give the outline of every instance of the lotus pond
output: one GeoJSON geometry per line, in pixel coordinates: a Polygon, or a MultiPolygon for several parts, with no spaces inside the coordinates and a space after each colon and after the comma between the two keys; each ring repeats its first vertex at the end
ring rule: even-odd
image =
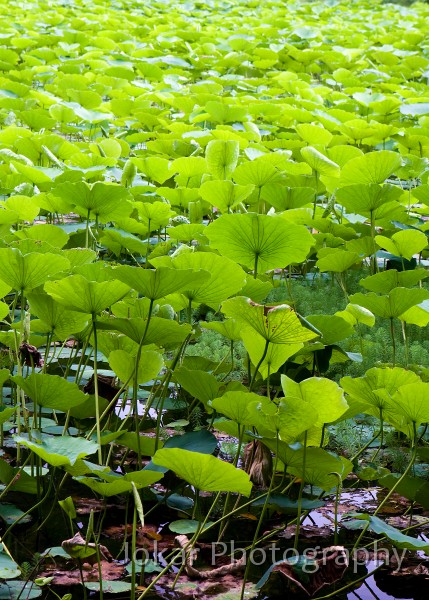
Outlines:
{"type": "Polygon", "coordinates": [[[40,1],[2,2],[0,43],[0,599],[63,598],[213,598],[225,600],[244,598],[427,598],[429,570],[429,337],[428,239],[429,195],[429,4],[405,6],[374,1],[192,0],[40,1]]]}

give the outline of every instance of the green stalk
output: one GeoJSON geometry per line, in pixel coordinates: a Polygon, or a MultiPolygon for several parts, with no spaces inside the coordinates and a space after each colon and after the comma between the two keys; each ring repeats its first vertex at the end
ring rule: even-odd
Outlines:
{"type": "Polygon", "coordinates": [[[263,353],[261,358],[257,364],[255,368],[254,374],[250,384],[249,389],[250,393],[253,389],[254,385],[255,384],[257,375],[258,375],[259,369],[263,362],[267,354],[269,345],[269,340],[267,339],[265,343],[265,345],[263,353]]]}
{"type": "Polygon", "coordinates": [[[406,323],[403,321],[401,321],[402,334],[404,343],[405,357],[405,367],[408,367],[409,361],[409,354],[408,341],[406,327],[406,323]]]}
{"type": "Polygon", "coordinates": [[[390,317],[390,330],[392,342],[392,357],[393,367],[395,367],[396,361],[396,344],[394,330],[394,326],[393,317],[390,317]]]}
{"type": "Polygon", "coordinates": [[[303,456],[303,460],[302,475],[299,492],[298,501],[298,508],[296,522],[296,526],[294,542],[294,550],[297,550],[299,539],[301,521],[302,509],[302,496],[304,488],[305,480],[306,457],[307,443],[307,432],[306,430],[304,435],[303,456]]]}
{"type": "Polygon", "coordinates": [[[411,458],[407,467],[402,475],[398,479],[394,485],[389,491],[383,500],[374,512],[374,517],[378,514],[390,498],[394,492],[405,478],[413,466],[417,456],[418,445],[417,442],[417,433],[416,424],[417,423],[413,422],[413,428],[412,453],[411,458]]]}
{"type": "Polygon", "coordinates": [[[97,357],[97,339],[96,320],[96,316],[94,313],[92,316],[93,333],[94,341],[93,369],[95,405],[96,411],[96,429],[97,433],[98,455],[99,464],[102,464],[101,430],[100,415],[99,397],[98,388],[98,380],[97,357]]]}

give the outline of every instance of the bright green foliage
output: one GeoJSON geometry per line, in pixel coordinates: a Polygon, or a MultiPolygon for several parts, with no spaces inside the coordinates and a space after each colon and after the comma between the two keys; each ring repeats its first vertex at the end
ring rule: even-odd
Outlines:
{"type": "Polygon", "coordinates": [[[173,470],[176,474],[198,490],[205,491],[226,491],[239,493],[246,496],[250,495],[252,485],[247,474],[243,471],[208,454],[202,454],[178,448],[170,448],[160,450],[153,456],[153,462],[169,469],[173,470]]]}
{"type": "Polygon", "coordinates": [[[213,223],[207,228],[207,234],[212,246],[224,255],[257,272],[278,268],[282,268],[292,263],[305,260],[313,242],[313,238],[305,227],[290,225],[282,220],[263,215],[249,214],[224,215],[213,223]]]}

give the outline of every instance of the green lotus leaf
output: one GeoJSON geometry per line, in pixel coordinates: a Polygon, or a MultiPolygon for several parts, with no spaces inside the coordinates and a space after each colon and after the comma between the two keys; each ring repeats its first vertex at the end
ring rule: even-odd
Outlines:
{"type": "Polygon", "coordinates": [[[239,144],[237,141],[213,140],[206,146],[206,162],[209,173],[216,179],[225,180],[230,179],[237,165],[239,154],[239,144]]]}
{"type": "Polygon", "coordinates": [[[380,184],[385,182],[385,180],[401,166],[401,156],[397,153],[387,150],[381,150],[370,152],[360,157],[355,158],[346,163],[341,172],[340,187],[356,184],[380,184]]]}
{"type": "MultiPolygon", "coordinates": [[[[52,333],[59,339],[65,339],[72,334],[82,331],[86,327],[91,315],[69,310],[54,301],[52,297],[45,292],[30,292],[27,297],[31,308],[32,313],[38,317],[47,332],[52,333]]],[[[34,332],[36,329],[33,321],[32,328],[34,332]]]]}
{"type": "Polygon", "coordinates": [[[305,319],[321,333],[323,344],[327,346],[334,344],[354,334],[354,330],[349,321],[337,315],[309,315],[305,319]]]}
{"type": "Polygon", "coordinates": [[[222,254],[251,269],[262,272],[277,268],[283,268],[292,263],[298,263],[305,260],[315,240],[304,226],[291,225],[278,218],[250,213],[246,214],[237,214],[223,215],[207,227],[206,236],[210,239],[210,244],[222,254]]]}
{"type": "Polygon", "coordinates": [[[75,383],[70,382],[60,376],[40,373],[33,373],[25,378],[19,375],[10,378],[39,406],[55,409],[61,411],[66,411],[85,402],[89,398],[78,387],[75,383]]]}
{"type": "Polygon", "coordinates": [[[44,461],[55,467],[69,465],[73,465],[79,459],[95,453],[98,448],[97,443],[81,438],[68,436],[54,437],[45,436],[37,442],[31,441],[23,436],[15,435],[14,437],[15,441],[31,450],[44,461]]]}
{"type": "Polygon", "coordinates": [[[199,370],[190,370],[183,366],[179,366],[174,372],[173,379],[193,397],[201,401],[205,406],[209,405],[210,401],[218,396],[220,385],[215,376],[209,373],[199,370]]]}
{"type": "MultiPolygon", "coordinates": [[[[407,550],[429,552],[429,546],[428,542],[404,534],[400,531],[392,526],[387,524],[378,517],[367,514],[353,514],[354,518],[365,521],[369,523],[368,530],[374,533],[384,536],[398,548],[407,550]]],[[[351,521],[361,528],[364,526],[357,521],[351,521]]],[[[350,520],[347,525],[350,529],[350,520]]]]}
{"type": "Polygon", "coordinates": [[[64,230],[57,226],[48,224],[34,226],[27,228],[23,228],[15,233],[15,237],[19,239],[29,239],[46,242],[56,248],[62,248],[67,243],[69,236],[64,230]]]}
{"type": "Polygon", "coordinates": [[[259,365],[259,373],[264,380],[270,374],[276,373],[280,368],[289,358],[297,353],[303,347],[303,343],[290,343],[286,344],[274,342],[269,343],[267,349],[265,349],[266,339],[251,328],[247,328],[242,326],[241,337],[246,350],[248,353],[251,361],[254,366],[259,365]],[[261,358],[265,354],[263,361],[260,363],[261,358]]]}
{"type": "Polygon", "coordinates": [[[129,266],[119,266],[114,272],[116,278],[135,290],[140,294],[152,300],[156,300],[166,296],[174,292],[181,292],[186,289],[193,288],[206,282],[211,279],[210,273],[208,270],[184,270],[160,267],[155,270],[138,268],[129,266]]]}
{"type": "Polygon", "coordinates": [[[251,403],[260,402],[261,397],[254,393],[237,391],[228,391],[221,396],[214,399],[209,403],[215,410],[231,419],[240,425],[244,425],[251,422],[251,412],[249,409],[251,403]]]}
{"type": "Polygon", "coordinates": [[[365,411],[378,417],[380,416],[380,409],[383,410],[386,401],[374,392],[381,389],[385,390],[390,397],[402,386],[412,384],[421,383],[420,378],[413,372],[399,367],[389,368],[380,368],[374,367],[366,372],[363,377],[353,378],[348,376],[344,377],[340,380],[340,385],[351,398],[368,404],[368,409],[365,411]]]}
{"type": "Polygon", "coordinates": [[[299,135],[303,140],[309,144],[313,144],[323,146],[325,147],[329,145],[333,137],[331,133],[322,127],[306,123],[303,123],[296,126],[296,130],[299,135]]]}
{"type": "Polygon", "coordinates": [[[240,340],[241,325],[237,321],[233,319],[227,319],[220,321],[200,322],[200,326],[204,329],[207,329],[215,331],[219,333],[228,339],[232,341],[236,341],[240,340]]]}
{"type": "Polygon", "coordinates": [[[318,415],[316,411],[311,409],[311,406],[301,398],[295,397],[290,397],[285,400],[281,399],[278,405],[265,401],[254,402],[248,407],[249,415],[249,424],[256,428],[259,434],[268,437],[279,437],[283,442],[290,443],[295,442],[301,434],[310,429],[314,426],[318,419],[318,415]]]}
{"type": "Polygon", "coordinates": [[[327,271],[341,273],[345,271],[355,264],[361,261],[359,254],[339,249],[334,249],[336,250],[318,259],[316,265],[322,273],[327,271]]]}
{"type": "Polygon", "coordinates": [[[377,210],[388,203],[397,201],[403,192],[397,186],[387,185],[381,186],[375,183],[357,183],[353,185],[348,185],[339,189],[336,194],[337,201],[345,207],[349,212],[364,215],[377,214],[377,210]]]}
{"type": "Polygon", "coordinates": [[[314,189],[307,187],[289,187],[281,183],[272,183],[264,186],[261,192],[261,198],[266,201],[279,211],[284,211],[299,208],[311,204],[314,200],[314,189]]]}
{"type": "Polygon", "coordinates": [[[323,154],[311,146],[308,146],[301,149],[301,154],[303,158],[310,166],[314,171],[320,175],[330,177],[339,177],[340,173],[340,169],[339,165],[328,158],[323,154]]]}
{"type": "Polygon", "coordinates": [[[349,303],[344,311],[337,311],[334,316],[340,317],[349,323],[354,326],[358,323],[362,323],[370,327],[373,327],[375,323],[375,316],[367,309],[361,306],[354,304],[349,303]]]}
{"type": "Polygon", "coordinates": [[[202,198],[213,206],[217,208],[223,213],[228,213],[232,209],[248,198],[254,189],[254,185],[241,185],[235,184],[231,181],[227,180],[214,180],[212,181],[207,181],[202,184],[199,190],[202,198]]]}
{"type": "Polygon", "coordinates": [[[343,480],[351,471],[353,467],[351,462],[345,458],[334,455],[320,448],[301,448],[295,449],[283,442],[279,441],[263,439],[263,442],[273,451],[278,451],[278,457],[286,467],[287,472],[299,478],[304,477],[305,482],[311,485],[319,487],[328,492],[338,485],[338,481],[337,472],[343,480]]]}
{"type": "Polygon", "coordinates": [[[250,495],[252,487],[248,474],[228,463],[222,461],[211,455],[194,452],[178,448],[164,448],[157,451],[153,458],[153,462],[171,470],[188,483],[200,491],[214,492],[218,491],[238,493],[246,496],[250,495]]]}
{"type": "Polygon", "coordinates": [[[66,183],[58,185],[55,189],[54,194],[58,197],[76,207],[75,210],[82,216],[86,218],[89,216],[95,217],[104,222],[114,219],[116,214],[121,217],[128,216],[131,212],[131,205],[129,201],[132,197],[128,190],[118,185],[99,182],[90,185],[84,182],[79,182],[75,183],[66,183]],[[124,212],[129,213],[124,216],[124,212]]]}
{"type": "Polygon", "coordinates": [[[165,158],[154,156],[150,156],[142,158],[132,158],[131,161],[137,168],[141,172],[151,180],[156,182],[162,184],[174,175],[174,171],[170,168],[171,162],[165,158]]]}
{"type": "Polygon", "coordinates": [[[5,202],[0,204],[0,206],[6,209],[0,213],[2,217],[2,222],[7,223],[16,223],[22,220],[31,222],[36,218],[40,211],[40,207],[37,201],[34,197],[29,197],[22,195],[16,195],[8,198],[5,202]]]}
{"type": "Polygon", "coordinates": [[[192,332],[191,326],[187,324],[180,324],[174,321],[158,317],[152,317],[148,326],[147,319],[139,318],[117,318],[106,321],[97,321],[97,329],[104,330],[114,330],[119,331],[138,344],[144,340],[145,345],[155,344],[160,347],[170,348],[183,342],[186,337],[192,332]]]}
{"type": "Polygon", "coordinates": [[[429,273],[423,269],[418,269],[407,271],[398,271],[395,269],[390,269],[365,278],[360,280],[360,285],[370,291],[378,293],[388,293],[397,287],[411,287],[429,276],[429,273]]]}
{"type": "Polygon", "coordinates": [[[429,291],[422,289],[411,289],[399,287],[390,291],[388,295],[379,296],[372,292],[367,294],[357,293],[349,297],[352,304],[357,304],[366,308],[379,317],[388,318],[398,318],[410,308],[419,304],[424,300],[429,299],[429,291]]]}
{"type": "Polygon", "coordinates": [[[415,306],[412,307],[403,313],[399,318],[407,323],[416,325],[420,327],[426,327],[429,322],[429,300],[424,300],[424,301],[415,306]]]}
{"type": "Polygon", "coordinates": [[[427,246],[428,242],[426,235],[421,231],[409,229],[405,229],[396,233],[390,238],[380,235],[375,235],[375,240],[378,245],[392,254],[396,256],[404,257],[405,259],[410,260],[415,254],[419,254],[427,246]]]}
{"type": "Polygon", "coordinates": [[[311,377],[299,383],[295,382],[287,376],[281,375],[281,384],[287,402],[290,397],[295,398],[301,398],[307,405],[310,412],[314,411],[317,416],[314,422],[314,426],[321,427],[325,424],[333,422],[342,416],[348,408],[348,404],[344,398],[343,391],[334,381],[319,377],[311,377]]]}
{"type": "Polygon", "coordinates": [[[85,485],[98,494],[105,497],[109,497],[132,492],[133,488],[133,484],[138,490],[149,486],[158,481],[163,477],[163,473],[147,470],[138,471],[129,473],[122,476],[115,474],[108,475],[104,473],[100,473],[100,478],[80,476],[73,478],[77,481],[85,485]],[[102,479],[108,479],[104,482],[102,479]]]}
{"type": "Polygon", "coordinates": [[[273,165],[266,161],[255,159],[256,160],[246,162],[239,165],[235,170],[233,174],[233,178],[236,183],[244,186],[253,185],[259,190],[268,183],[272,183],[279,179],[279,172],[273,165]]]}
{"type": "Polygon", "coordinates": [[[222,312],[228,317],[234,318],[245,326],[254,330],[265,340],[274,344],[301,344],[318,336],[312,331],[302,326],[300,321],[296,314],[291,307],[285,304],[270,306],[257,304],[244,297],[236,297],[222,303],[222,312]]]}
{"type": "MultiPolygon", "coordinates": [[[[159,352],[147,350],[143,350],[140,355],[140,359],[137,372],[137,383],[145,383],[157,377],[164,365],[164,361],[162,356],[159,352]]],[[[128,385],[133,385],[134,380],[133,376],[135,368],[135,361],[131,360],[128,352],[120,349],[111,352],[108,357],[109,364],[115,373],[123,383],[128,382],[128,385]]]]}
{"type": "MultiPolygon", "coordinates": [[[[408,424],[413,424],[417,427],[423,423],[429,422],[429,405],[428,401],[429,383],[417,382],[415,383],[410,383],[400,386],[395,393],[390,394],[385,390],[380,390],[384,393],[385,407],[384,405],[385,414],[397,421],[403,420],[408,424]]],[[[411,431],[411,437],[413,437],[412,429],[411,431]]]]}
{"type": "Polygon", "coordinates": [[[1,280],[15,290],[23,292],[25,294],[45,283],[48,278],[62,271],[66,271],[69,267],[69,261],[65,258],[59,255],[48,253],[41,254],[33,253],[23,255],[17,248],[0,248],[1,280]]]}
{"type": "MultiPolygon", "coordinates": [[[[186,288],[181,290],[181,293],[194,305],[203,303],[217,310],[221,302],[241,290],[246,281],[246,275],[242,268],[234,262],[225,256],[220,256],[212,252],[192,252],[179,255],[172,260],[171,265],[179,271],[191,268],[196,272],[201,271],[210,273],[211,277],[207,280],[195,278],[195,284],[189,284],[186,288]]],[[[158,264],[158,259],[152,259],[153,264],[158,264]]]]}
{"type": "Polygon", "coordinates": [[[45,283],[45,291],[57,302],[70,310],[96,315],[122,298],[129,292],[129,286],[117,280],[109,281],[90,281],[80,274],[76,274],[61,280],[49,282],[45,283]]]}

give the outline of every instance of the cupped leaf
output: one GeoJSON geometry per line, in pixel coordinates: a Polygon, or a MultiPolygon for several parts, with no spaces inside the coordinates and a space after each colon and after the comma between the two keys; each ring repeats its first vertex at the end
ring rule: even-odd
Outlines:
{"type": "Polygon", "coordinates": [[[41,373],[33,373],[25,378],[19,375],[11,377],[11,380],[15,382],[37,405],[61,411],[66,411],[85,402],[89,398],[78,387],[75,383],[70,382],[60,376],[41,373]]]}
{"type": "Polygon", "coordinates": [[[354,331],[353,327],[348,320],[338,315],[309,315],[305,319],[321,333],[323,344],[327,346],[337,343],[342,340],[353,335],[354,331]]]}
{"type": "Polygon", "coordinates": [[[212,252],[193,252],[180,255],[173,259],[171,264],[175,268],[180,270],[185,269],[190,267],[197,272],[209,272],[211,277],[205,280],[196,278],[195,284],[189,284],[186,289],[182,289],[182,294],[194,305],[203,303],[217,310],[221,302],[239,291],[245,283],[246,275],[241,267],[225,256],[220,256],[212,252]]]}
{"type": "Polygon", "coordinates": [[[240,425],[250,423],[251,412],[249,409],[251,403],[260,402],[261,397],[254,393],[248,392],[232,391],[228,391],[221,396],[212,400],[210,404],[215,410],[231,419],[240,425]]]}
{"type": "Polygon", "coordinates": [[[370,291],[378,293],[388,293],[396,287],[411,287],[429,276],[429,273],[423,269],[419,269],[404,271],[398,271],[395,269],[389,269],[389,270],[377,273],[360,280],[360,285],[370,291]]]}
{"type": "Polygon", "coordinates": [[[363,377],[353,378],[349,376],[343,377],[340,381],[341,386],[348,395],[353,399],[360,402],[364,402],[369,406],[367,411],[378,417],[386,404],[385,399],[376,393],[380,389],[385,390],[388,396],[392,395],[402,386],[406,386],[412,384],[421,383],[420,378],[413,372],[399,367],[389,368],[380,368],[374,367],[366,372],[363,377]]]}
{"type": "Polygon", "coordinates": [[[179,368],[175,369],[173,379],[182,387],[195,398],[199,400],[206,406],[208,406],[210,401],[214,399],[218,395],[220,385],[214,375],[200,370],[191,370],[181,365],[179,368]]]}
{"type": "Polygon", "coordinates": [[[299,478],[304,478],[305,482],[311,485],[319,487],[328,492],[338,485],[338,478],[337,473],[343,480],[352,470],[353,466],[351,462],[343,458],[330,453],[320,448],[314,448],[292,447],[282,441],[278,442],[264,438],[263,441],[273,452],[277,451],[277,455],[286,467],[287,472],[299,478]]]}
{"type": "Polygon", "coordinates": [[[348,185],[337,190],[336,195],[337,201],[345,207],[349,212],[364,215],[370,215],[374,213],[384,205],[398,200],[402,193],[401,189],[396,186],[390,185],[385,185],[381,186],[376,183],[357,183],[352,185],[348,185]]]}
{"type": "Polygon", "coordinates": [[[399,287],[392,289],[388,295],[379,296],[372,292],[367,294],[357,293],[349,297],[350,301],[366,308],[376,315],[385,318],[398,318],[409,309],[414,306],[429,298],[429,292],[423,289],[411,289],[399,287]]]}
{"type": "Polygon", "coordinates": [[[227,180],[215,180],[211,181],[207,181],[202,184],[199,190],[202,198],[213,206],[217,208],[223,213],[228,213],[233,208],[241,203],[250,196],[254,189],[254,185],[239,185],[227,180]]]}
{"type": "Polygon", "coordinates": [[[214,178],[223,180],[230,179],[238,162],[239,152],[239,145],[238,141],[213,140],[206,146],[206,160],[208,171],[214,178]]]}
{"type": "Polygon", "coordinates": [[[16,442],[30,449],[44,461],[55,467],[70,465],[74,465],[77,460],[95,453],[99,446],[94,442],[81,438],[68,436],[54,437],[45,436],[39,441],[32,441],[22,436],[16,435],[14,437],[16,442]]]}
{"type": "Polygon", "coordinates": [[[115,474],[110,474],[100,473],[99,478],[80,476],[75,478],[75,480],[85,485],[98,494],[105,497],[109,497],[133,491],[133,484],[138,490],[149,486],[158,481],[163,477],[163,473],[152,471],[146,469],[144,470],[128,473],[122,476],[115,474]]]}
{"type": "Polygon", "coordinates": [[[345,271],[355,264],[361,261],[361,258],[358,253],[337,249],[336,250],[318,259],[316,265],[322,273],[327,271],[341,273],[345,271]]]}
{"type": "Polygon", "coordinates": [[[57,302],[70,310],[96,315],[116,302],[125,296],[129,290],[129,286],[117,280],[97,282],[98,281],[90,281],[81,275],[77,274],[61,280],[49,282],[45,283],[45,291],[57,302]]]}
{"type": "Polygon", "coordinates": [[[417,427],[423,423],[429,422],[429,405],[428,401],[429,393],[429,383],[418,382],[416,383],[411,383],[401,386],[392,396],[386,392],[385,412],[390,416],[397,417],[402,417],[406,423],[413,424],[417,427]]]}
{"type": "Polygon", "coordinates": [[[122,186],[100,182],[90,185],[84,182],[72,183],[58,185],[55,189],[55,195],[74,206],[76,211],[83,217],[93,216],[104,222],[111,220],[116,216],[124,217],[124,211],[128,211],[128,216],[131,212],[131,205],[128,201],[132,199],[130,192],[122,186]]]}
{"type": "Polygon", "coordinates": [[[305,260],[314,241],[313,237],[304,226],[292,225],[278,218],[253,213],[223,215],[207,227],[206,234],[210,241],[211,246],[217,249],[220,253],[245,266],[256,271],[264,271],[285,267],[292,263],[298,263],[305,260]]]}
{"type": "Polygon", "coordinates": [[[308,146],[301,149],[301,154],[303,158],[310,166],[314,171],[320,175],[331,177],[339,177],[340,173],[340,169],[339,165],[311,146],[308,146]]]}
{"type": "Polygon", "coordinates": [[[115,277],[144,296],[152,300],[156,300],[166,296],[174,292],[180,292],[185,289],[192,288],[206,282],[210,279],[210,272],[201,270],[197,271],[189,269],[185,270],[175,269],[163,267],[159,267],[155,270],[128,266],[121,266],[114,270],[115,277]]]}
{"type": "Polygon", "coordinates": [[[356,184],[380,184],[385,182],[385,180],[401,166],[401,157],[398,153],[387,150],[381,150],[368,153],[360,157],[355,158],[346,163],[343,168],[341,173],[340,182],[341,187],[356,184]]]}
{"type": "Polygon", "coordinates": [[[70,263],[66,258],[56,254],[44,253],[45,254],[32,253],[23,255],[17,248],[0,248],[0,258],[1,270],[0,274],[1,280],[15,290],[23,292],[25,294],[45,283],[48,278],[62,271],[67,271],[70,263]]]}
{"type": "Polygon", "coordinates": [[[267,341],[276,344],[295,344],[305,342],[318,336],[312,331],[302,326],[298,317],[292,308],[285,304],[270,306],[257,304],[244,297],[236,297],[222,303],[222,310],[225,315],[233,318],[240,322],[245,326],[254,330],[267,341]]]}
{"type": "Polygon", "coordinates": [[[300,398],[307,404],[309,409],[314,411],[317,416],[314,425],[320,427],[327,423],[333,422],[342,416],[349,407],[343,395],[343,391],[335,382],[325,378],[313,377],[307,379],[299,383],[295,382],[287,376],[281,375],[281,384],[287,402],[289,397],[300,398]]]}
{"type": "MultiPolygon", "coordinates": [[[[32,313],[38,317],[49,332],[53,333],[58,339],[66,339],[69,335],[82,331],[86,326],[89,319],[89,315],[69,310],[54,301],[52,297],[45,292],[32,292],[27,295],[32,313]]],[[[31,327],[35,330],[34,323],[31,327]]]]}
{"type": "Polygon", "coordinates": [[[119,331],[138,344],[144,340],[145,345],[155,344],[160,347],[164,347],[168,348],[176,345],[182,342],[192,331],[191,325],[185,324],[180,324],[174,321],[158,317],[152,317],[148,326],[147,319],[139,318],[116,318],[105,321],[98,321],[96,325],[99,330],[114,330],[119,331]]]}
{"type": "MultiPolygon", "coordinates": [[[[157,377],[164,365],[164,361],[162,356],[159,352],[148,350],[143,350],[140,355],[140,359],[137,371],[137,383],[145,383],[157,377]]],[[[133,375],[135,370],[135,362],[130,357],[129,353],[123,350],[119,349],[111,352],[108,358],[110,366],[122,382],[132,385],[134,381],[133,375]]]]}
{"type": "Polygon", "coordinates": [[[415,255],[417,255],[426,247],[428,242],[425,234],[421,231],[410,229],[405,229],[396,233],[390,238],[380,235],[375,236],[375,240],[378,245],[394,255],[402,257],[409,260],[415,255]]]}
{"type": "Polygon", "coordinates": [[[246,496],[250,495],[252,487],[248,474],[232,465],[214,457],[214,456],[177,448],[164,448],[157,451],[153,458],[153,462],[173,471],[181,478],[198,490],[212,492],[221,491],[238,493],[246,496]]]}

